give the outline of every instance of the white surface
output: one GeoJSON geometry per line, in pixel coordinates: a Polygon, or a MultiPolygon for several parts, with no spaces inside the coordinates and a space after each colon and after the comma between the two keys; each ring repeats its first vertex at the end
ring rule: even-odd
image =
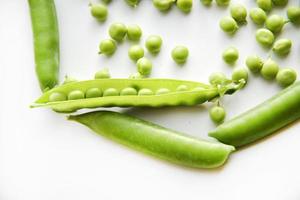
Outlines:
{"type": "MultiPolygon", "coordinates": [[[[168,199],[177,200],[187,199],[224,200],[263,200],[267,199],[278,200],[300,200],[300,161],[299,157],[300,147],[299,123],[294,125],[267,139],[233,154],[223,168],[216,170],[195,170],[179,167],[141,154],[114,143],[93,133],[82,125],[66,121],[64,116],[45,109],[29,109],[28,106],[40,93],[34,72],[31,25],[26,0],[1,0],[0,13],[0,64],[1,68],[0,87],[1,94],[0,103],[0,200],[7,200],[113,200],[117,199],[132,200],[168,199]]],[[[241,57],[237,65],[242,66],[246,55],[256,53],[266,58],[268,53],[261,49],[255,41],[254,36],[255,27],[251,22],[246,26],[241,27],[235,37],[230,38],[218,29],[218,22],[220,17],[228,14],[228,10],[213,7],[208,9],[200,5],[199,1],[195,0],[193,11],[188,15],[184,15],[175,8],[167,14],[161,14],[152,7],[150,0],[144,0],[136,10],[131,9],[120,0],[115,0],[109,6],[110,15],[106,23],[100,25],[89,15],[88,0],[56,0],[59,18],[61,41],[61,79],[66,74],[81,79],[90,79],[94,72],[104,66],[108,66],[114,77],[127,77],[131,72],[135,72],[135,65],[127,58],[128,41],[122,43],[114,56],[110,59],[97,55],[97,47],[100,40],[106,38],[108,25],[114,21],[139,24],[144,32],[143,40],[149,34],[160,34],[164,41],[162,52],[153,59],[154,64],[153,77],[169,77],[195,80],[205,82],[212,71],[222,71],[230,75],[232,68],[223,63],[220,54],[227,46],[234,45],[239,48],[241,57]],[[181,67],[174,64],[169,55],[171,50],[177,43],[188,46],[191,53],[188,63],[181,67]]],[[[133,109],[132,113],[143,118],[174,129],[205,138],[214,125],[210,122],[207,112],[209,104],[202,107],[194,108],[133,109]]],[[[247,87],[240,93],[224,98],[224,104],[228,112],[228,119],[237,114],[242,112],[275,94],[280,89],[275,82],[269,83],[258,77],[251,76],[247,87]]],[[[290,37],[294,42],[292,53],[287,59],[277,59],[282,66],[291,66],[299,70],[300,56],[299,30],[288,24],[280,37],[290,37]]],[[[254,0],[244,0],[248,7],[254,7],[254,0]]],[[[297,2],[290,0],[291,4],[297,2]]]]}

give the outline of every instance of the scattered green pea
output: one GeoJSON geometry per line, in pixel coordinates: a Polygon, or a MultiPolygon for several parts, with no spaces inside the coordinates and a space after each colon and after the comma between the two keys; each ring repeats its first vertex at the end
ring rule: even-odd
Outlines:
{"type": "Polygon", "coordinates": [[[228,6],[230,4],[230,0],[216,0],[217,5],[220,6],[228,6]]]}
{"type": "Polygon", "coordinates": [[[149,36],[146,40],[145,45],[149,52],[155,54],[159,52],[161,48],[162,44],[162,40],[160,36],[156,35],[153,35],[149,36]]]}
{"type": "Polygon", "coordinates": [[[188,91],[189,87],[188,89],[188,86],[184,85],[179,85],[176,89],[176,91],[180,92],[187,91],[188,91]]]}
{"type": "Polygon", "coordinates": [[[253,73],[260,72],[262,68],[264,63],[261,58],[255,55],[250,55],[252,56],[248,56],[246,59],[246,65],[250,71],[255,72],[253,73]]]}
{"type": "Polygon", "coordinates": [[[108,68],[104,68],[102,69],[97,72],[96,71],[95,78],[96,79],[106,79],[110,78],[110,74],[108,68]]]}
{"type": "Polygon", "coordinates": [[[103,97],[110,96],[118,96],[119,94],[118,90],[114,88],[109,88],[105,90],[104,89],[103,96],[103,97]]]}
{"type": "Polygon", "coordinates": [[[239,81],[244,80],[246,83],[248,80],[248,70],[245,68],[237,68],[233,70],[232,76],[232,80],[235,82],[241,82],[239,81]]]}
{"type": "Polygon", "coordinates": [[[281,32],[282,29],[285,23],[286,23],[284,18],[278,15],[274,14],[275,15],[272,15],[266,19],[266,28],[273,32],[273,33],[277,33],[281,32]]]}
{"type": "Polygon", "coordinates": [[[230,7],[230,12],[233,19],[235,19],[235,21],[239,23],[243,23],[246,22],[247,12],[247,10],[244,5],[240,4],[235,4],[230,7]]]}
{"type": "Polygon", "coordinates": [[[138,93],[136,89],[131,87],[127,87],[129,88],[123,88],[125,89],[121,90],[120,95],[122,96],[126,96],[137,95],[138,93]]]}
{"type": "Polygon", "coordinates": [[[152,70],[152,62],[148,59],[144,57],[145,58],[141,58],[137,61],[137,65],[138,71],[141,75],[146,75],[144,76],[150,75],[150,74],[152,70]]]}
{"type": "Polygon", "coordinates": [[[259,25],[263,25],[265,22],[267,18],[267,15],[263,9],[259,8],[255,8],[251,9],[250,13],[250,17],[255,24],[259,25]]]}
{"type": "Polygon", "coordinates": [[[220,22],[219,23],[220,28],[225,32],[229,34],[233,34],[237,31],[239,27],[237,23],[232,17],[228,16],[221,18],[220,22]]]}
{"type": "Polygon", "coordinates": [[[127,27],[122,23],[117,23],[119,22],[115,23],[114,23],[110,25],[109,30],[109,34],[111,38],[119,42],[123,40],[127,33],[127,27]]]}
{"type": "Polygon", "coordinates": [[[273,4],[276,6],[281,6],[282,7],[287,5],[288,1],[289,0],[272,0],[273,4]]]}
{"type": "Polygon", "coordinates": [[[170,93],[170,90],[166,88],[161,88],[156,91],[156,95],[159,95],[166,94],[170,93]]]}
{"type": "Polygon", "coordinates": [[[290,51],[292,46],[292,41],[289,39],[280,39],[276,41],[273,46],[272,51],[281,56],[285,56],[285,55],[289,54],[290,51]]]}
{"type": "Polygon", "coordinates": [[[139,4],[140,0],[124,0],[126,1],[128,5],[135,7],[139,4]]]}
{"type": "Polygon", "coordinates": [[[108,56],[112,55],[116,50],[117,48],[116,43],[111,39],[104,39],[106,40],[102,40],[100,43],[99,48],[99,54],[104,54],[108,56]]]}
{"type": "Polygon", "coordinates": [[[86,98],[94,98],[101,97],[102,95],[102,91],[98,88],[91,88],[87,90],[86,93],[86,98]]]}
{"type": "Polygon", "coordinates": [[[288,8],[287,11],[287,16],[290,22],[294,24],[299,25],[300,23],[300,7],[298,6],[292,6],[288,8]]]}
{"type": "Polygon", "coordinates": [[[140,40],[141,36],[142,36],[142,32],[141,28],[137,25],[135,24],[131,24],[133,25],[128,25],[127,28],[127,36],[129,40],[136,41],[140,40]]]}
{"type": "Polygon", "coordinates": [[[200,0],[203,5],[206,6],[210,6],[212,4],[212,0],[200,0]]]}
{"type": "Polygon", "coordinates": [[[297,73],[294,69],[290,68],[283,68],[281,69],[280,69],[276,77],[277,82],[278,82],[281,86],[286,87],[292,84],[296,81],[297,77],[297,73]]]}
{"type": "Polygon", "coordinates": [[[138,95],[140,96],[144,96],[153,95],[154,94],[153,91],[147,88],[142,88],[144,89],[139,90],[138,95]]]}
{"type": "Polygon", "coordinates": [[[239,53],[237,49],[234,47],[230,47],[226,49],[225,50],[222,55],[223,59],[226,63],[232,64],[236,62],[237,61],[239,57],[239,53]]]}
{"type": "Polygon", "coordinates": [[[177,0],[176,3],[177,7],[182,11],[186,13],[191,11],[193,4],[193,0],[177,0]]]}
{"type": "Polygon", "coordinates": [[[256,0],[257,6],[262,9],[268,12],[269,11],[272,9],[272,1],[270,0],[256,0]]]}
{"type": "Polygon", "coordinates": [[[73,90],[75,91],[71,91],[68,95],[68,100],[72,100],[83,99],[85,98],[85,96],[84,92],[83,92],[79,90],[73,90]]]}
{"type": "Polygon", "coordinates": [[[153,4],[158,10],[162,11],[166,11],[170,9],[173,4],[174,4],[175,0],[153,0],[153,4]]]}
{"type": "Polygon", "coordinates": [[[177,46],[172,50],[171,55],[174,61],[179,64],[185,63],[189,55],[189,50],[184,46],[177,46]]]}
{"type": "Polygon", "coordinates": [[[108,14],[108,10],[106,5],[100,4],[90,4],[91,15],[97,19],[97,20],[102,22],[106,21],[108,14]]]}
{"type": "Polygon", "coordinates": [[[221,85],[227,82],[228,80],[225,74],[221,72],[216,72],[212,73],[209,77],[209,83],[212,85],[221,85]]]}
{"type": "Polygon", "coordinates": [[[49,97],[49,102],[63,101],[67,100],[67,96],[64,94],[60,92],[56,92],[52,93],[49,97]]]}
{"type": "Polygon", "coordinates": [[[256,30],[256,38],[257,42],[263,46],[268,47],[269,47],[274,43],[275,37],[273,33],[270,30],[263,28],[256,30]]]}
{"type": "Polygon", "coordinates": [[[139,60],[140,58],[144,57],[144,50],[141,46],[137,45],[132,45],[134,46],[131,46],[128,52],[128,56],[131,57],[129,58],[135,61],[139,60]]]}
{"type": "Polygon", "coordinates": [[[138,72],[133,74],[132,74],[128,77],[131,79],[140,79],[144,77],[138,72]]]}
{"type": "Polygon", "coordinates": [[[274,61],[270,59],[268,59],[263,65],[262,70],[261,68],[261,73],[264,78],[270,80],[275,78],[278,72],[279,68],[278,64],[274,61]]]}
{"type": "Polygon", "coordinates": [[[212,121],[218,124],[222,123],[224,120],[226,116],[226,112],[224,108],[220,106],[215,106],[211,108],[209,112],[210,117],[212,121]]]}

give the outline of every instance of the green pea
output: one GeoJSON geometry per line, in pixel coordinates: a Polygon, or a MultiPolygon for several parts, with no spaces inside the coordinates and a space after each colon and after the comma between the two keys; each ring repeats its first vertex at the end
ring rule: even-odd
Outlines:
{"type": "Polygon", "coordinates": [[[149,52],[155,54],[159,52],[161,48],[162,44],[162,40],[160,36],[156,35],[153,35],[149,36],[146,40],[145,45],[149,52]]]}
{"type": "Polygon", "coordinates": [[[126,1],[128,5],[135,7],[139,4],[140,0],[124,0],[126,1]]]}
{"type": "Polygon", "coordinates": [[[138,95],[140,96],[144,96],[153,95],[154,94],[153,91],[147,88],[145,88],[140,90],[139,89],[138,95]]]}
{"type": "Polygon", "coordinates": [[[176,3],[177,7],[182,11],[186,13],[190,12],[192,8],[193,4],[193,0],[177,0],[176,3]]]}
{"type": "Polygon", "coordinates": [[[162,11],[166,11],[170,9],[173,4],[174,4],[175,0],[153,0],[153,4],[158,10],[162,11]]]}
{"type": "Polygon", "coordinates": [[[139,60],[140,58],[144,57],[144,50],[141,46],[137,45],[132,45],[134,46],[131,46],[128,52],[128,56],[131,57],[129,58],[135,61],[139,60]]]}
{"type": "Polygon", "coordinates": [[[98,88],[91,88],[87,90],[86,93],[86,98],[94,98],[101,97],[102,95],[102,91],[98,88]]]}
{"type": "Polygon", "coordinates": [[[131,74],[129,77],[129,79],[142,79],[143,77],[138,71],[137,73],[131,74]]]}
{"type": "Polygon", "coordinates": [[[96,73],[94,78],[97,79],[106,79],[110,78],[110,74],[108,68],[102,68],[104,69],[100,70],[97,72],[96,73]]]}
{"type": "Polygon", "coordinates": [[[189,87],[188,89],[188,86],[184,85],[179,85],[176,89],[176,91],[180,92],[187,91],[188,91],[189,87]]]}
{"type": "Polygon", "coordinates": [[[276,77],[276,80],[281,86],[286,87],[292,84],[296,81],[297,77],[297,73],[294,69],[290,68],[282,68],[284,69],[280,69],[276,77]]]}
{"type": "Polygon", "coordinates": [[[128,25],[127,28],[127,37],[129,40],[136,41],[140,40],[140,39],[142,35],[142,31],[140,27],[138,25],[132,24],[133,25],[128,25]]]}
{"type": "Polygon", "coordinates": [[[212,0],[200,0],[203,5],[206,6],[210,6],[212,4],[212,0]]]}
{"type": "Polygon", "coordinates": [[[170,93],[170,90],[166,88],[161,88],[156,91],[156,95],[159,95],[166,94],[170,93]]]}
{"type": "Polygon", "coordinates": [[[250,71],[254,72],[255,73],[261,71],[262,68],[264,63],[263,62],[261,58],[255,55],[251,55],[253,56],[248,56],[246,59],[246,65],[250,71]]]}
{"type": "Polygon", "coordinates": [[[218,124],[223,122],[226,116],[226,112],[224,108],[220,106],[215,106],[211,108],[209,112],[210,117],[212,121],[218,124]]]}
{"type": "Polygon", "coordinates": [[[137,65],[138,71],[141,75],[146,75],[146,76],[151,74],[152,68],[152,62],[148,59],[144,57],[145,58],[141,58],[137,61],[137,65]]]}
{"type": "Polygon", "coordinates": [[[269,47],[274,43],[275,37],[273,33],[270,30],[263,28],[256,30],[256,41],[263,46],[268,47],[269,47]]]}
{"type": "Polygon", "coordinates": [[[217,5],[220,6],[228,6],[230,4],[230,0],[216,0],[217,5]]]}
{"type": "Polygon", "coordinates": [[[237,68],[233,70],[232,76],[232,80],[235,82],[241,82],[239,81],[244,80],[246,83],[248,80],[248,70],[245,68],[237,68]]]}
{"type": "Polygon", "coordinates": [[[225,74],[221,72],[216,72],[212,73],[209,77],[209,83],[212,85],[221,85],[227,82],[228,80],[225,74]]]}
{"type": "Polygon", "coordinates": [[[117,47],[114,41],[110,39],[104,39],[106,40],[102,40],[99,46],[99,54],[104,54],[108,56],[112,55],[116,50],[117,47]]]}
{"type": "Polygon", "coordinates": [[[109,34],[111,38],[119,42],[123,40],[127,33],[127,27],[122,23],[114,23],[110,25],[109,30],[109,34]]]}
{"type": "Polygon", "coordinates": [[[289,54],[290,51],[292,46],[292,41],[289,39],[280,39],[278,40],[274,43],[272,51],[281,56],[285,56],[285,55],[289,54]]]}
{"type": "Polygon", "coordinates": [[[291,23],[298,25],[300,24],[300,7],[296,6],[292,6],[288,8],[287,11],[287,16],[291,23]]]}
{"type": "Polygon", "coordinates": [[[272,9],[272,1],[270,0],[256,0],[256,2],[259,8],[260,8],[268,12],[269,11],[272,9]]]}
{"type": "Polygon", "coordinates": [[[222,56],[224,61],[227,63],[231,64],[235,63],[238,59],[239,58],[239,54],[238,50],[234,47],[230,47],[228,48],[223,52],[222,56]]]}
{"type": "Polygon", "coordinates": [[[100,4],[90,4],[91,14],[94,17],[98,20],[102,22],[105,21],[106,21],[108,14],[108,10],[106,5],[100,4]]]}
{"type": "Polygon", "coordinates": [[[237,31],[239,27],[237,23],[232,17],[228,16],[227,16],[225,17],[224,17],[220,20],[219,25],[221,29],[225,32],[229,34],[233,34],[237,31]]]}
{"type": "Polygon", "coordinates": [[[71,91],[68,95],[68,100],[73,100],[84,99],[85,97],[85,96],[84,92],[83,92],[79,90],[73,90],[75,91],[71,91]]]}
{"type": "Polygon", "coordinates": [[[179,64],[185,63],[189,55],[189,50],[184,46],[177,46],[172,50],[171,55],[174,61],[179,64]]]}
{"type": "Polygon", "coordinates": [[[286,23],[284,18],[278,15],[274,15],[276,14],[272,15],[266,19],[266,28],[273,32],[273,33],[277,33],[281,32],[282,29],[285,23],[286,23]]]}
{"type": "Polygon", "coordinates": [[[112,96],[118,96],[119,94],[118,90],[114,88],[109,88],[105,90],[104,89],[103,96],[103,97],[112,96]]]}
{"type": "Polygon", "coordinates": [[[120,95],[122,96],[126,96],[137,95],[138,93],[136,89],[134,88],[129,87],[127,88],[123,88],[125,89],[121,90],[120,95]]]}
{"type": "Polygon", "coordinates": [[[263,9],[259,8],[255,8],[251,9],[250,13],[250,17],[255,24],[259,25],[263,25],[265,22],[267,18],[267,15],[263,9]]]}
{"type": "Polygon", "coordinates": [[[60,92],[53,92],[49,97],[49,102],[63,101],[67,100],[67,96],[64,94],[60,92]]]}
{"type": "Polygon", "coordinates": [[[281,6],[282,7],[287,5],[288,1],[289,0],[272,0],[273,4],[276,6],[281,6]]]}
{"type": "Polygon", "coordinates": [[[276,76],[278,72],[279,68],[278,64],[274,61],[270,59],[268,59],[264,64],[261,70],[261,73],[264,78],[268,80],[274,79],[276,76]]]}
{"type": "Polygon", "coordinates": [[[233,19],[235,19],[235,21],[239,23],[243,23],[246,22],[247,12],[247,10],[244,5],[240,4],[235,4],[230,7],[230,12],[233,19]]]}

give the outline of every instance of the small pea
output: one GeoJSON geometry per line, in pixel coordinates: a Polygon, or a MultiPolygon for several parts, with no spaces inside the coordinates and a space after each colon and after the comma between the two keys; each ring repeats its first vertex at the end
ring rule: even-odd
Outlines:
{"type": "Polygon", "coordinates": [[[268,80],[274,79],[276,76],[278,72],[279,68],[278,64],[274,61],[270,59],[268,59],[264,64],[261,70],[261,73],[264,78],[268,80]]]}
{"type": "Polygon", "coordinates": [[[104,89],[103,96],[103,97],[112,96],[118,96],[119,94],[118,90],[114,88],[109,88],[105,90],[104,89]]]}
{"type": "Polygon", "coordinates": [[[273,4],[276,6],[281,6],[282,7],[287,5],[288,1],[289,0],[272,0],[273,4]]]}
{"type": "Polygon", "coordinates": [[[151,74],[152,68],[152,62],[148,59],[144,57],[145,58],[141,58],[137,61],[137,65],[138,71],[141,75],[146,75],[146,76],[151,74]]]}
{"type": "Polygon", "coordinates": [[[139,4],[140,0],[125,0],[128,5],[135,7],[139,4]]]}
{"type": "Polygon", "coordinates": [[[60,92],[52,92],[54,93],[50,94],[49,98],[49,102],[63,101],[67,100],[67,96],[64,94],[60,92]]]}
{"type": "Polygon", "coordinates": [[[263,46],[268,47],[269,47],[274,43],[275,37],[273,33],[270,30],[263,28],[256,30],[256,41],[263,46]]]}
{"type": "Polygon", "coordinates": [[[270,0],[256,0],[257,6],[262,9],[268,12],[269,11],[272,9],[272,1],[270,0]]]}
{"type": "Polygon", "coordinates": [[[188,89],[188,86],[184,85],[179,85],[176,89],[176,91],[180,92],[187,91],[188,91],[189,87],[188,89]]]}
{"type": "Polygon", "coordinates": [[[102,22],[106,21],[108,14],[108,10],[106,5],[100,4],[90,4],[91,15],[97,19],[97,20],[102,22]]]}
{"type": "Polygon", "coordinates": [[[272,15],[266,19],[266,28],[273,32],[273,33],[277,33],[281,32],[282,29],[285,23],[286,23],[284,18],[278,15],[274,14],[275,15],[272,15]]]}
{"type": "Polygon", "coordinates": [[[216,0],[217,5],[220,6],[228,6],[230,4],[230,0],[216,0]]]}
{"type": "Polygon", "coordinates": [[[267,15],[263,9],[259,8],[255,8],[251,9],[250,13],[250,17],[255,24],[259,25],[263,25],[265,22],[267,18],[267,15]]]}
{"type": "Polygon", "coordinates": [[[289,39],[280,39],[278,40],[274,43],[272,51],[281,56],[285,56],[285,55],[289,54],[290,51],[292,46],[292,41],[289,39]]]}
{"type": "Polygon", "coordinates": [[[230,12],[233,19],[235,19],[235,21],[239,23],[243,23],[246,22],[247,12],[247,10],[244,5],[240,4],[235,4],[230,7],[230,12]]]}
{"type": "Polygon", "coordinates": [[[161,88],[156,91],[156,95],[159,95],[166,94],[170,93],[170,90],[166,88],[161,88]]]}
{"type": "Polygon", "coordinates": [[[129,77],[129,79],[142,79],[143,77],[138,71],[137,73],[131,74],[129,77]]]}
{"type": "Polygon", "coordinates": [[[211,5],[213,0],[200,0],[203,5],[206,6],[210,6],[211,5]]]}
{"type": "Polygon", "coordinates": [[[248,56],[246,59],[246,65],[250,71],[254,72],[255,73],[261,71],[262,68],[264,63],[263,62],[261,58],[255,55],[251,55],[253,56],[248,56]]]}
{"type": "Polygon", "coordinates": [[[220,28],[225,32],[229,34],[233,34],[237,31],[239,27],[237,23],[232,17],[228,16],[221,18],[220,22],[219,23],[220,28]]]}
{"type": "Polygon", "coordinates": [[[139,89],[138,95],[140,96],[144,96],[153,95],[154,94],[153,91],[147,88],[145,88],[140,90],[139,89]]]}
{"type": "Polygon", "coordinates": [[[184,46],[177,46],[172,50],[171,55],[174,61],[179,64],[185,63],[189,55],[189,50],[184,46]]]}
{"type": "Polygon", "coordinates": [[[234,47],[230,47],[226,49],[225,50],[222,54],[223,60],[227,63],[231,64],[235,63],[238,59],[239,58],[239,54],[238,50],[234,47]]]}
{"type": "Polygon", "coordinates": [[[276,81],[283,87],[286,87],[292,84],[296,81],[297,77],[297,73],[294,69],[290,68],[282,68],[284,69],[280,69],[276,77],[276,81]]]}
{"type": "Polygon", "coordinates": [[[110,78],[110,74],[108,68],[102,68],[104,69],[100,70],[97,72],[96,73],[94,78],[97,79],[106,79],[110,78]]]}
{"type": "Polygon", "coordinates": [[[114,23],[110,25],[109,30],[109,34],[111,38],[119,42],[123,40],[127,33],[127,27],[122,23],[114,23]]]}
{"type": "Polygon", "coordinates": [[[102,95],[102,91],[98,88],[91,88],[87,90],[86,93],[86,98],[94,98],[101,97],[102,95]]]}
{"type": "Polygon", "coordinates": [[[134,46],[131,46],[128,52],[128,56],[131,57],[129,58],[135,61],[139,60],[140,58],[144,57],[144,50],[141,46],[137,45],[132,45],[134,46]]]}
{"type": "Polygon", "coordinates": [[[153,35],[149,36],[146,40],[145,45],[149,52],[155,54],[159,52],[161,48],[162,44],[162,38],[160,36],[156,35],[153,35]]]}
{"type": "Polygon", "coordinates": [[[126,96],[137,95],[138,93],[136,89],[135,88],[127,87],[129,88],[125,88],[121,90],[120,95],[122,96],[126,96]]]}
{"type": "Polygon", "coordinates": [[[166,11],[170,9],[173,4],[174,4],[175,0],[153,0],[153,4],[158,10],[162,11],[166,11]]]}
{"type": "Polygon", "coordinates": [[[85,97],[85,96],[84,92],[83,92],[79,90],[73,90],[75,91],[71,91],[68,95],[68,100],[73,100],[84,99],[85,97]]]}
{"type": "Polygon", "coordinates": [[[228,80],[225,74],[221,72],[216,72],[212,73],[209,77],[209,83],[212,85],[221,85],[227,82],[228,80]]]}
{"type": "Polygon", "coordinates": [[[218,124],[223,122],[226,116],[226,112],[224,108],[220,106],[215,106],[211,108],[209,112],[210,117],[212,121],[218,124]]]}
{"type": "Polygon", "coordinates": [[[109,39],[104,39],[106,40],[102,40],[99,46],[99,54],[104,54],[108,56],[113,54],[116,50],[117,47],[115,42],[113,40],[109,39]]]}
{"type": "Polygon", "coordinates": [[[129,40],[136,41],[140,40],[140,39],[142,35],[142,31],[140,27],[138,25],[132,24],[133,25],[128,25],[127,28],[127,36],[129,40]]]}
{"type": "Polygon", "coordinates": [[[300,24],[300,7],[298,6],[292,6],[288,8],[287,11],[287,16],[291,23],[298,25],[300,24]]]}
{"type": "Polygon", "coordinates": [[[177,7],[182,11],[186,13],[190,12],[193,6],[193,0],[177,0],[176,3],[177,7]]]}
{"type": "Polygon", "coordinates": [[[244,80],[246,83],[248,80],[248,70],[245,68],[237,68],[233,70],[232,76],[232,80],[235,82],[241,82],[239,81],[244,80]]]}

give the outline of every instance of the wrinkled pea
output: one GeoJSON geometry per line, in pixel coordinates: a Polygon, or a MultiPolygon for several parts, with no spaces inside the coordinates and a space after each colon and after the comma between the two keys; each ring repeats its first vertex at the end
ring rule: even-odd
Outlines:
{"type": "Polygon", "coordinates": [[[231,64],[235,63],[238,59],[239,58],[239,54],[238,50],[234,47],[230,47],[226,49],[222,54],[223,59],[226,63],[231,64]]]}
{"type": "Polygon", "coordinates": [[[186,13],[190,12],[192,8],[193,4],[193,0],[177,0],[176,3],[177,7],[182,11],[186,13]]]}
{"type": "Polygon", "coordinates": [[[151,74],[152,68],[152,62],[148,59],[144,57],[145,58],[141,58],[137,61],[137,65],[138,71],[141,75],[143,75],[147,76],[151,74]]]}
{"type": "Polygon", "coordinates": [[[256,38],[257,42],[263,46],[268,47],[269,47],[274,43],[275,37],[273,33],[270,30],[263,28],[256,30],[256,38]]]}
{"type": "Polygon", "coordinates": [[[64,94],[60,92],[56,92],[52,93],[49,97],[49,102],[63,101],[67,100],[67,96],[64,94]]]}
{"type": "Polygon", "coordinates": [[[276,76],[278,72],[279,68],[278,64],[274,61],[270,59],[268,59],[263,65],[262,70],[261,68],[261,73],[264,78],[268,80],[274,79],[276,76]]]}
{"type": "Polygon", "coordinates": [[[123,40],[127,33],[127,27],[122,23],[114,23],[110,25],[109,30],[109,34],[111,38],[119,42],[121,42],[123,40]]]}
{"type": "Polygon", "coordinates": [[[174,4],[175,0],[153,0],[153,4],[158,10],[162,11],[166,11],[170,9],[173,4],[174,4]]]}
{"type": "Polygon", "coordinates": [[[228,6],[230,4],[230,0],[216,0],[217,5],[220,6],[228,6]]]}
{"type": "Polygon", "coordinates": [[[180,92],[184,91],[188,91],[189,87],[188,89],[188,86],[184,85],[179,85],[176,89],[176,91],[180,92]]]}
{"type": "Polygon", "coordinates": [[[141,28],[137,25],[135,24],[131,24],[133,25],[128,25],[127,28],[127,37],[129,40],[136,41],[140,40],[141,36],[142,36],[142,32],[141,28]]]}
{"type": "Polygon", "coordinates": [[[103,97],[110,96],[118,96],[119,95],[119,91],[117,89],[113,88],[109,88],[105,90],[104,89],[103,96],[103,97]]]}
{"type": "Polygon", "coordinates": [[[272,51],[281,56],[285,56],[285,55],[289,54],[290,51],[292,46],[292,41],[289,39],[280,39],[278,40],[274,43],[272,51]]]}
{"type": "Polygon", "coordinates": [[[272,9],[272,1],[270,0],[256,0],[257,6],[262,9],[268,12],[269,11],[272,9]]]}
{"type": "Polygon", "coordinates": [[[273,33],[277,33],[281,32],[282,29],[285,23],[286,23],[284,18],[278,15],[274,14],[275,15],[272,15],[266,19],[266,28],[273,32],[273,33]]]}
{"type": "Polygon", "coordinates": [[[228,80],[225,74],[221,72],[216,72],[212,73],[209,77],[209,83],[212,85],[221,85],[227,82],[228,80]]]}
{"type": "Polygon", "coordinates": [[[140,90],[139,89],[138,95],[140,96],[144,96],[153,95],[154,94],[153,91],[147,88],[145,88],[140,90]]]}
{"type": "Polygon", "coordinates": [[[170,93],[170,90],[166,88],[161,88],[156,91],[156,95],[159,95],[166,94],[170,93]]]}
{"type": "Polygon", "coordinates": [[[94,78],[97,79],[106,79],[110,78],[110,74],[108,68],[102,68],[104,69],[100,70],[97,72],[96,73],[94,78]]]}
{"type": "Polygon", "coordinates": [[[247,12],[247,10],[244,5],[240,4],[235,4],[230,7],[230,12],[233,19],[235,19],[235,21],[239,23],[243,23],[246,22],[247,12]]]}
{"type": "Polygon", "coordinates": [[[94,98],[101,97],[102,95],[102,91],[98,88],[91,88],[86,91],[86,96],[85,94],[86,98],[94,98]]]}
{"type": "Polygon", "coordinates": [[[123,96],[137,95],[138,93],[136,89],[131,87],[127,87],[129,88],[125,88],[121,90],[120,95],[123,96]]]}
{"type": "Polygon", "coordinates": [[[220,22],[219,23],[220,28],[225,32],[229,34],[234,34],[238,29],[239,28],[237,23],[232,17],[228,16],[221,18],[220,22]]]}
{"type": "Polygon", "coordinates": [[[261,58],[255,55],[251,55],[253,56],[248,56],[246,59],[246,65],[250,71],[251,71],[255,73],[261,71],[262,68],[264,63],[261,58]]]}
{"type": "Polygon", "coordinates": [[[255,24],[259,25],[263,25],[265,22],[267,18],[267,15],[263,9],[259,8],[255,8],[251,9],[250,13],[250,17],[255,24]]]}
{"type": "Polygon", "coordinates": [[[232,76],[232,80],[235,82],[241,82],[239,81],[244,80],[246,83],[248,80],[248,72],[246,68],[237,68],[233,70],[232,76]]]}
{"type": "Polygon", "coordinates": [[[291,23],[298,25],[300,24],[300,7],[298,6],[292,6],[288,8],[287,11],[287,16],[291,23]]]}
{"type": "Polygon", "coordinates": [[[284,69],[280,69],[276,77],[276,81],[283,87],[286,87],[292,84],[296,81],[297,77],[297,73],[294,69],[290,68],[282,68],[284,69]]]}
{"type": "Polygon", "coordinates": [[[79,90],[73,90],[75,91],[71,91],[68,95],[68,100],[73,100],[84,99],[85,97],[85,96],[84,92],[83,92],[79,90]]]}

